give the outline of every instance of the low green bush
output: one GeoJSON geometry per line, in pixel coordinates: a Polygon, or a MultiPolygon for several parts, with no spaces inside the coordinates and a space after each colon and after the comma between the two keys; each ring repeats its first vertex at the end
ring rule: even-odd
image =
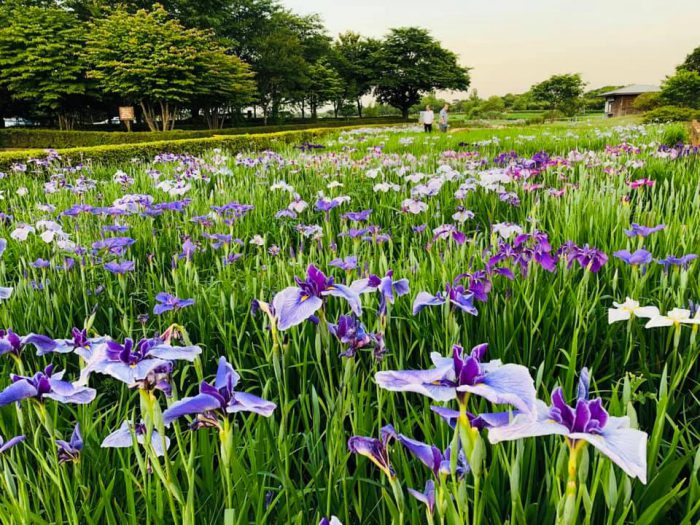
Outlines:
{"type": "Polygon", "coordinates": [[[700,119],[700,110],[696,110],[692,108],[673,106],[662,106],[645,113],[643,119],[645,123],[677,122],[682,121],[690,121],[694,119],[700,119]]]}
{"type": "Polygon", "coordinates": [[[353,119],[349,121],[331,120],[308,123],[271,126],[253,126],[208,130],[177,130],[157,132],[83,131],[66,131],[24,128],[16,128],[0,129],[0,148],[25,149],[44,149],[48,148],[59,149],[99,146],[114,144],[130,144],[203,138],[208,138],[217,135],[235,135],[255,133],[267,133],[305,129],[313,129],[329,127],[344,127],[350,125],[371,125],[397,123],[403,120],[395,118],[377,118],[373,119],[353,119]]]}
{"type": "MultiPolygon", "coordinates": [[[[329,127],[270,133],[223,136],[177,140],[158,141],[132,144],[115,144],[78,148],[59,149],[57,151],[63,161],[73,164],[89,162],[96,164],[105,164],[127,162],[136,159],[150,160],[156,155],[162,153],[189,154],[196,155],[215,148],[231,151],[256,151],[278,147],[283,144],[300,144],[316,140],[325,135],[347,129],[355,129],[359,126],[329,127]]],[[[16,163],[24,163],[31,159],[44,158],[49,154],[41,149],[0,152],[0,171],[6,170],[16,163]]]]}

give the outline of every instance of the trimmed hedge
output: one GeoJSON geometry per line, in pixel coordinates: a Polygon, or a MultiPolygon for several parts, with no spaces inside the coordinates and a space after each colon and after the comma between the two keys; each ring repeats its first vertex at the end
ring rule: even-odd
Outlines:
{"type": "Polygon", "coordinates": [[[158,132],[84,131],[66,131],[24,128],[14,128],[0,129],[0,148],[29,149],[61,149],[100,146],[115,144],[130,144],[203,138],[226,135],[254,134],[331,127],[343,127],[361,125],[373,125],[399,123],[405,121],[395,118],[373,118],[371,119],[355,119],[348,121],[329,120],[312,123],[271,126],[252,126],[211,130],[177,130],[158,132]]]}
{"type": "MultiPolygon", "coordinates": [[[[104,164],[126,162],[136,159],[150,160],[159,153],[191,154],[197,155],[215,148],[231,151],[256,151],[273,148],[285,144],[299,144],[312,141],[326,135],[340,131],[359,128],[364,126],[345,126],[343,127],[331,127],[271,133],[252,134],[151,142],[134,144],[117,144],[79,148],[57,149],[63,162],[73,164],[89,162],[97,164],[104,164]]],[[[19,151],[0,152],[0,171],[16,163],[24,163],[30,159],[46,157],[47,151],[39,149],[19,151]]]]}
{"type": "Polygon", "coordinates": [[[643,119],[644,123],[677,122],[688,122],[695,119],[700,119],[700,111],[692,108],[673,106],[662,106],[645,113],[643,119]]]}

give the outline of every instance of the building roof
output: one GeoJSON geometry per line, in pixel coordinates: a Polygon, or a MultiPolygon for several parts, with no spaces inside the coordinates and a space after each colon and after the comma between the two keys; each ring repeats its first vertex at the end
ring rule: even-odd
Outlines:
{"type": "Polygon", "coordinates": [[[659,92],[661,91],[659,86],[651,85],[638,84],[634,84],[622,88],[601,94],[601,96],[633,95],[636,95],[644,93],[659,92]]]}

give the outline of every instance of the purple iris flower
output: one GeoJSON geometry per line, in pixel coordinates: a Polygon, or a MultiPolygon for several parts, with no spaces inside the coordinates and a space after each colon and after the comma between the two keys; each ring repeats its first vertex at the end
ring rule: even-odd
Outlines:
{"type": "Polygon", "coordinates": [[[76,386],[62,379],[64,372],[53,373],[54,366],[50,364],[42,371],[38,372],[33,376],[26,376],[11,375],[12,383],[0,393],[0,407],[26,399],[33,398],[41,402],[46,398],[55,400],[61,403],[86,404],[94,400],[97,392],[92,388],[76,386]]]}
{"type": "MultiPolygon", "coordinates": [[[[354,357],[358,350],[372,346],[376,349],[380,346],[383,340],[379,339],[373,334],[369,334],[359,319],[355,316],[343,315],[339,317],[337,324],[328,323],[329,332],[337,338],[339,342],[345,346],[346,350],[339,355],[342,357],[354,357]]],[[[383,354],[383,346],[381,352],[383,354]]]]}
{"type": "Polygon", "coordinates": [[[657,263],[663,265],[665,271],[668,271],[671,266],[675,266],[680,267],[687,269],[691,262],[698,258],[698,255],[690,253],[680,257],[669,255],[665,259],[661,259],[657,260],[657,263]]]}
{"type": "Polygon", "coordinates": [[[104,265],[105,269],[113,273],[118,275],[133,271],[135,267],[135,263],[132,261],[125,261],[121,262],[109,262],[104,265]]]}
{"type": "Polygon", "coordinates": [[[346,271],[350,271],[356,269],[358,265],[358,261],[356,256],[349,256],[342,259],[337,258],[328,263],[330,265],[339,268],[346,271]]]}
{"type": "Polygon", "coordinates": [[[387,304],[393,304],[396,297],[400,297],[409,293],[409,282],[406,278],[395,280],[393,278],[393,270],[388,270],[385,276],[381,278],[375,275],[370,275],[368,278],[355,281],[351,284],[350,288],[359,294],[377,291],[380,293],[380,305],[379,312],[380,316],[385,316],[387,311],[387,304]]]}
{"type": "Polygon", "coordinates": [[[155,299],[160,304],[156,304],[153,311],[155,315],[160,315],[168,311],[175,311],[192,305],[195,303],[194,299],[181,299],[165,292],[161,292],[156,295],[155,299]]]}
{"type": "Polygon", "coordinates": [[[21,345],[32,344],[37,350],[37,355],[41,356],[51,353],[69,353],[78,350],[88,350],[94,345],[106,342],[107,338],[103,337],[87,338],[87,330],[74,327],[71,332],[71,338],[67,339],[53,339],[47,336],[39,334],[29,334],[21,339],[21,345]]]}
{"type": "Polygon", "coordinates": [[[273,300],[273,305],[278,317],[278,330],[284,330],[299,324],[313,316],[315,312],[322,308],[325,296],[333,296],[345,298],[355,315],[360,316],[362,311],[359,295],[349,287],[344,285],[335,283],[333,277],[328,277],[313,265],[309,265],[307,269],[307,276],[305,282],[295,276],[296,287],[288,287],[276,294],[273,300]]]}
{"type": "Polygon", "coordinates": [[[103,250],[114,255],[122,255],[128,247],[135,243],[134,239],[127,237],[113,237],[111,238],[107,238],[103,240],[94,242],[91,246],[95,252],[103,251],[103,250]]]}
{"type": "Polygon", "coordinates": [[[559,253],[564,254],[568,262],[567,267],[570,268],[574,262],[578,262],[581,267],[585,269],[589,269],[592,273],[596,273],[608,262],[608,257],[605,253],[598,249],[585,244],[583,247],[579,247],[570,241],[560,248],[559,253]]]}
{"type": "Polygon", "coordinates": [[[0,454],[4,453],[8,450],[26,439],[24,435],[18,435],[6,441],[0,436],[0,454]]]}
{"type": "Polygon", "coordinates": [[[447,401],[458,398],[461,404],[469,393],[485,398],[492,403],[511,405],[523,412],[530,412],[534,410],[536,394],[532,377],[526,367],[514,364],[502,364],[499,359],[484,363],[482,360],[488,348],[487,343],[475,346],[469,354],[460,345],[453,345],[453,357],[444,357],[435,352],[430,355],[435,368],[427,370],[384,371],[376,373],[375,380],[380,387],[390,391],[419,393],[437,401],[447,401]]]}
{"type": "Polygon", "coordinates": [[[136,343],[130,338],[125,339],[124,344],[111,340],[97,347],[91,354],[86,356],[87,365],[81,372],[81,382],[86,382],[90,373],[95,372],[111,376],[125,383],[131,387],[136,386],[143,389],[158,389],[163,391],[166,395],[170,394],[169,376],[172,370],[172,365],[171,361],[178,360],[194,361],[197,356],[201,354],[201,348],[197,346],[174,347],[160,337],[142,339],[136,343]]]}
{"type": "Polygon", "coordinates": [[[369,218],[369,217],[372,212],[371,208],[357,212],[348,212],[342,215],[341,218],[344,219],[356,222],[366,222],[369,218]]]}
{"type": "Polygon", "coordinates": [[[611,417],[603,407],[601,398],[589,399],[589,387],[590,379],[586,367],[581,372],[576,403],[574,407],[567,405],[561,388],[555,389],[551,397],[552,406],[548,407],[544,402],[537,400],[534,412],[517,414],[508,425],[496,427],[489,430],[489,440],[493,443],[554,434],[565,436],[570,447],[576,446],[581,440],[591,444],[615,463],[630,476],[638,478],[646,484],[646,456],[647,434],[639,430],[630,428],[630,421],[628,417],[611,417]]]}
{"type": "Polygon", "coordinates": [[[474,299],[474,294],[468,291],[462,285],[454,285],[446,284],[446,292],[438,292],[434,295],[424,291],[420,292],[416,297],[413,304],[413,315],[417,315],[420,311],[429,306],[438,306],[449,302],[453,306],[462,311],[475,316],[479,314],[473,303],[474,299]]]}
{"type": "MultiPolygon", "coordinates": [[[[400,434],[398,436],[399,442],[414,456],[433,472],[434,476],[438,478],[442,475],[451,475],[451,460],[450,462],[451,447],[448,447],[443,453],[438,447],[415,440],[400,434]]],[[[460,450],[456,470],[456,474],[459,479],[463,478],[469,471],[470,467],[462,450],[460,450]]]]}
{"type": "Polygon", "coordinates": [[[426,505],[429,514],[433,515],[435,506],[435,485],[433,480],[427,480],[425,486],[425,488],[423,492],[410,488],[408,488],[408,492],[415,498],[426,505]]]}
{"type": "MultiPolygon", "coordinates": [[[[135,435],[138,444],[143,445],[147,432],[147,428],[143,422],[134,425],[131,421],[124,421],[120,428],[108,435],[101,444],[101,448],[129,448],[133,447],[133,436],[135,435]]],[[[153,450],[157,456],[164,456],[163,444],[163,440],[157,430],[153,429],[151,435],[151,445],[153,450]]],[[[166,450],[169,446],[170,442],[169,437],[165,437],[165,442],[166,450]]]]}
{"type": "Polygon", "coordinates": [[[178,418],[186,415],[193,414],[197,417],[191,425],[192,429],[211,427],[220,427],[220,418],[232,413],[245,412],[250,412],[269,417],[276,408],[275,404],[251,394],[234,390],[240,378],[233,368],[227,361],[225,357],[220,357],[216,377],[213,385],[203,381],[200,385],[198,395],[185,398],[172,404],[163,414],[164,425],[168,425],[178,418]]]}
{"type": "Polygon", "coordinates": [[[67,462],[74,462],[78,460],[84,444],[82,436],[81,436],[79,423],[77,423],[74,429],[69,442],[62,440],[56,440],[56,444],[58,448],[58,456],[59,464],[67,462]]]}
{"type": "MultiPolygon", "coordinates": [[[[471,427],[481,430],[508,424],[513,414],[519,413],[518,409],[505,412],[485,413],[475,415],[466,410],[466,415],[469,421],[471,427]]],[[[451,428],[455,429],[460,416],[460,411],[441,406],[437,406],[431,405],[430,409],[441,417],[451,428]]]]}
{"type": "Polygon", "coordinates": [[[649,264],[652,260],[652,254],[645,249],[641,248],[632,253],[627,250],[622,250],[614,252],[613,255],[618,258],[630,265],[635,266],[644,265],[649,264]]]}
{"type": "Polygon", "coordinates": [[[660,224],[654,227],[649,227],[640,225],[636,223],[632,223],[629,230],[624,230],[626,235],[629,237],[634,237],[638,236],[644,238],[645,238],[653,233],[666,229],[664,224],[660,224]]]}
{"type": "Polygon", "coordinates": [[[24,344],[21,337],[10,329],[5,330],[0,330],[0,355],[10,353],[18,357],[24,344]]]}
{"type": "Polygon", "coordinates": [[[325,517],[320,520],[319,525],[343,525],[341,521],[335,516],[331,516],[332,517],[328,518],[325,517]]]}
{"type": "Polygon", "coordinates": [[[389,478],[393,479],[396,474],[390,462],[388,454],[388,446],[391,441],[399,437],[392,425],[385,425],[380,431],[380,439],[361,436],[352,436],[348,441],[348,450],[352,453],[364,456],[368,458],[384,472],[389,478]]]}
{"type": "Polygon", "coordinates": [[[33,268],[37,268],[38,269],[43,268],[47,268],[51,265],[50,261],[45,260],[41,258],[38,258],[38,259],[31,263],[30,264],[33,268]]]}
{"type": "Polygon", "coordinates": [[[466,241],[466,235],[462,232],[457,229],[454,225],[450,224],[443,224],[433,230],[433,242],[439,239],[449,240],[450,238],[460,245],[466,241]]]}

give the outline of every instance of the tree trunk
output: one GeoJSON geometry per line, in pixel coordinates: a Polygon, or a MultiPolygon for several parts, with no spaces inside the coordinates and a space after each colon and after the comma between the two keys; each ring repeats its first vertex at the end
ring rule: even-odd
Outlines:
{"type": "Polygon", "coordinates": [[[140,105],[143,113],[144,118],[147,124],[150,131],[154,132],[159,131],[157,123],[154,116],[154,112],[152,107],[148,106],[142,101],[140,101],[140,105]]]}
{"type": "Polygon", "coordinates": [[[404,120],[408,120],[409,116],[409,108],[407,107],[403,107],[405,108],[401,108],[402,116],[402,117],[404,120]]]}
{"type": "Polygon", "coordinates": [[[360,96],[359,98],[358,96],[356,103],[357,103],[358,118],[362,118],[362,113],[363,107],[360,96]]]}
{"type": "Polygon", "coordinates": [[[3,115],[0,112],[0,129],[5,128],[5,124],[3,115]]]}

